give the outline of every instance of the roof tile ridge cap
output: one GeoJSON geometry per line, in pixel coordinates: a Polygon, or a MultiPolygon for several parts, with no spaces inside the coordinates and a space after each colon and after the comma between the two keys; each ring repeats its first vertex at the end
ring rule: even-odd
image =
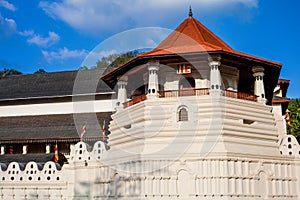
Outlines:
{"type": "Polygon", "coordinates": [[[202,34],[201,30],[198,25],[198,23],[200,23],[204,29],[208,30],[208,31],[214,35],[211,31],[210,32],[208,28],[207,28],[197,20],[193,18],[191,18],[193,25],[198,32],[200,34],[196,34],[198,38],[200,36],[201,41],[203,41],[203,44],[199,44],[196,40],[194,41],[203,47],[201,48],[208,50],[204,47],[206,46],[210,47],[216,50],[222,50],[224,49],[220,47],[210,43],[205,40],[202,34]]]}
{"type": "MultiPolygon", "coordinates": [[[[197,28],[201,34],[200,28],[197,26],[199,26],[207,31],[216,41],[222,45],[223,45],[227,48],[229,49],[223,49],[225,48],[221,47],[222,50],[227,51],[229,50],[229,52],[235,52],[235,50],[233,49],[225,42],[219,37],[215,34],[209,29],[199,21],[193,18],[194,20],[195,25],[196,23],[197,28]]],[[[211,45],[215,46],[217,45],[214,45],[208,42],[203,38],[203,40],[207,45],[208,43],[210,47],[211,45]]],[[[201,35],[202,37],[202,34],[201,35]]]]}
{"type": "Polygon", "coordinates": [[[191,17],[190,19],[192,22],[192,24],[194,27],[198,32],[196,35],[198,37],[202,37],[200,38],[201,40],[201,41],[205,42],[206,44],[206,42],[197,24],[197,20],[195,18],[191,17]]]}
{"type": "Polygon", "coordinates": [[[188,18],[185,20],[180,24],[179,25],[176,29],[171,32],[171,35],[170,33],[164,41],[163,39],[163,42],[167,40],[169,37],[169,36],[173,35],[174,39],[175,40],[171,40],[172,42],[171,44],[170,42],[164,47],[166,48],[159,48],[160,45],[158,45],[155,49],[163,50],[167,50],[169,48],[174,47],[175,42],[177,41],[179,37],[183,34],[183,35],[187,36],[189,35],[184,34],[183,31],[187,26],[188,24],[188,19],[190,18],[188,18]]]}
{"type": "Polygon", "coordinates": [[[156,52],[163,51],[161,50],[170,51],[166,49],[168,49],[174,46],[173,44],[175,43],[180,36],[182,34],[189,37],[189,36],[181,32],[185,29],[186,25],[187,27],[188,22],[187,22],[189,18],[186,18],[182,23],[178,25],[176,29],[171,32],[159,45],[152,50],[151,51],[140,54],[142,58],[142,56],[152,54],[156,52]],[[164,45],[165,41],[170,40],[171,39],[172,43],[169,42],[165,44],[164,45]],[[174,39],[170,38],[171,37],[175,38],[174,39]]]}

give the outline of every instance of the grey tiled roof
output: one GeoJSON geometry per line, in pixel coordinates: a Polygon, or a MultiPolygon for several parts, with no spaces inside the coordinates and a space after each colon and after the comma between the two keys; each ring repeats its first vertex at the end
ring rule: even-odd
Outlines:
{"type": "MultiPolygon", "coordinates": [[[[31,162],[32,161],[36,162],[38,165],[39,170],[42,170],[44,164],[49,161],[53,161],[54,153],[51,153],[47,154],[15,154],[9,155],[11,154],[0,155],[0,160],[1,168],[2,170],[6,170],[8,165],[12,162],[16,162],[18,163],[21,170],[24,170],[27,163],[31,162]]],[[[56,164],[56,168],[60,170],[60,169],[63,164],[63,161],[61,164],[57,163],[56,164]]],[[[60,155],[62,160],[66,160],[66,159],[61,153],[60,155]]]]}
{"type": "Polygon", "coordinates": [[[73,71],[57,72],[41,74],[18,75],[12,76],[7,76],[3,78],[0,78],[0,100],[13,99],[32,98],[45,97],[68,96],[72,95],[74,92],[79,94],[98,93],[112,92],[112,90],[100,79],[100,75],[103,73],[103,69],[95,69],[91,70],[73,71]],[[75,79],[78,87],[73,91],[75,79]]]}
{"type": "Polygon", "coordinates": [[[11,154],[0,155],[0,163],[9,163],[14,162],[23,163],[27,163],[31,161],[37,162],[40,163],[44,163],[48,161],[51,161],[54,155],[54,153],[51,153],[47,154],[15,154],[9,155],[11,154]]]}
{"type": "Polygon", "coordinates": [[[0,144],[17,143],[24,143],[39,142],[43,143],[48,142],[67,142],[72,141],[74,142],[79,141],[83,125],[86,124],[86,132],[84,138],[87,141],[94,140],[98,140],[102,139],[102,132],[101,127],[104,120],[106,121],[106,130],[107,134],[109,133],[107,130],[107,126],[110,120],[111,112],[105,113],[91,113],[69,114],[51,115],[29,116],[4,117],[0,117],[0,144]]]}

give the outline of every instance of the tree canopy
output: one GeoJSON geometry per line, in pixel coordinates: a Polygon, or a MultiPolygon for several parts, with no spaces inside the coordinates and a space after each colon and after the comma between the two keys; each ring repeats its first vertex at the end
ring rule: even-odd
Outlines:
{"type": "Polygon", "coordinates": [[[13,75],[19,75],[23,73],[19,71],[14,69],[7,69],[5,67],[3,71],[0,71],[0,76],[3,77],[13,75]]]}
{"type": "Polygon", "coordinates": [[[119,54],[112,54],[106,57],[102,57],[101,60],[98,61],[97,64],[96,68],[105,68],[109,67],[116,68],[124,64],[134,58],[138,55],[138,51],[136,50],[132,51],[130,51],[125,53],[119,54]]]}
{"type": "Polygon", "coordinates": [[[36,72],[33,73],[35,74],[43,74],[48,73],[43,69],[39,68],[36,72]]]}
{"type": "Polygon", "coordinates": [[[290,111],[289,116],[290,114],[290,126],[288,126],[288,132],[295,136],[299,142],[300,140],[300,99],[291,99],[291,100],[288,106],[288,110],[290,111]]]}
{"type": "Polygon", "coordinates": [[[84,70],[88,70],[88,67],[86,66],[81,66],[77,69],[80,71],[84,70]]]}

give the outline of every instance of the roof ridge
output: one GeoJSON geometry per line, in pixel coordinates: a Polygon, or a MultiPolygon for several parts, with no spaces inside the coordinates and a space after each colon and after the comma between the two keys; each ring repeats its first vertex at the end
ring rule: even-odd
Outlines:
{"type": "Polygon", "coordinates": [[[199,34],[200,32],[200,34],[195,35],[201,38],[200,39],[204,41],[205,40],[202,34],[201,33],[200,29],[199,28],[197,24],[197,20],[191,17],[192,18],[188,18],[188,20],[192,20],[192,23],[198,32],[199,34]]]}
{"type": "Polygon", "coordinates": [[[154,55],[168,54],[172,53],[175,54],[180,53],[197,52],[212,51],[216,51],[223,50],[229,52],[235,52],[232,48],[216,35],[200,22],[192,17],[188,17],[157,46],[157,47],[150,51],[139,55],[139,57],[154,55]]]}
{"type": "MultiPolygon", "coordinates": [[[[209,33],[209,35],[215,39],[214,42],[216,42],[220,43],[220,44],[225,46],[227,48],[232,51],[233,49],[225,42],[219,37],[215,34],[209,29],[205,26],[199,21],[193,18],[194,19],[193,22],[194,22],[196,26],[200,33],[202,28],[203,29],[207,32],[209,33]]],[[[203,41],[207,44],[212,45],[216,47],[217,47],[217,46],[211,43],[207,42],[205,38],[204,39],[203,34],[202,32],[201,37],[203,37],[203,41]]]]}

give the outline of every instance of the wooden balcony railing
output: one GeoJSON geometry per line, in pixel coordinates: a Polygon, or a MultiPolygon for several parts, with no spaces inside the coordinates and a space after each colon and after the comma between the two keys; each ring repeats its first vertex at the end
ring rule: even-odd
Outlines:
{"type": "Polygon", "coordinates": [[[133,105],[138,103],[147,99],[146,94],[144,94],[142,95],[137,97],[124,103],[123,102],[123,107],[126,108],[133,105]]]}
{"type": "MultiPolygon", "coordinates": [[[[178,97],[181,96],[196,96],[209,95],[209,89],[207,88],[202,88],[198,89],[192,89],[174,90],[158,91],[159,95],[159,98],[178,97]]],[[[232,91],[228,90],[225,90],[224,93],[225,96],[228,97],[239,99],[254,101],[257,101],[257,96],[255,95],[245,93],[241,92],[232,91]]],[[[124,103],[123,102],[123,107],[126,108],[130,106],[134,105],[147,99],[146,93],[142,95],[137,97],[124,103]]]]}
{"type": "Polygon", "coordinates": [[[209,89],[207,88],[201,88],[199,89],[188,89],[176,90],[172,90],[158,91],[160,99],[161,98],[170,97],[187,96],[196,96],[209,95],[209,89]]]}
{"type": "Polygon", "coordinates": [[[257,96],[255,95],[250,94],[246,93],[233,91],[227,90],[225,90],[225,96],[233,98],[242,99],[244,100],[257,101],[257,96]]]}

